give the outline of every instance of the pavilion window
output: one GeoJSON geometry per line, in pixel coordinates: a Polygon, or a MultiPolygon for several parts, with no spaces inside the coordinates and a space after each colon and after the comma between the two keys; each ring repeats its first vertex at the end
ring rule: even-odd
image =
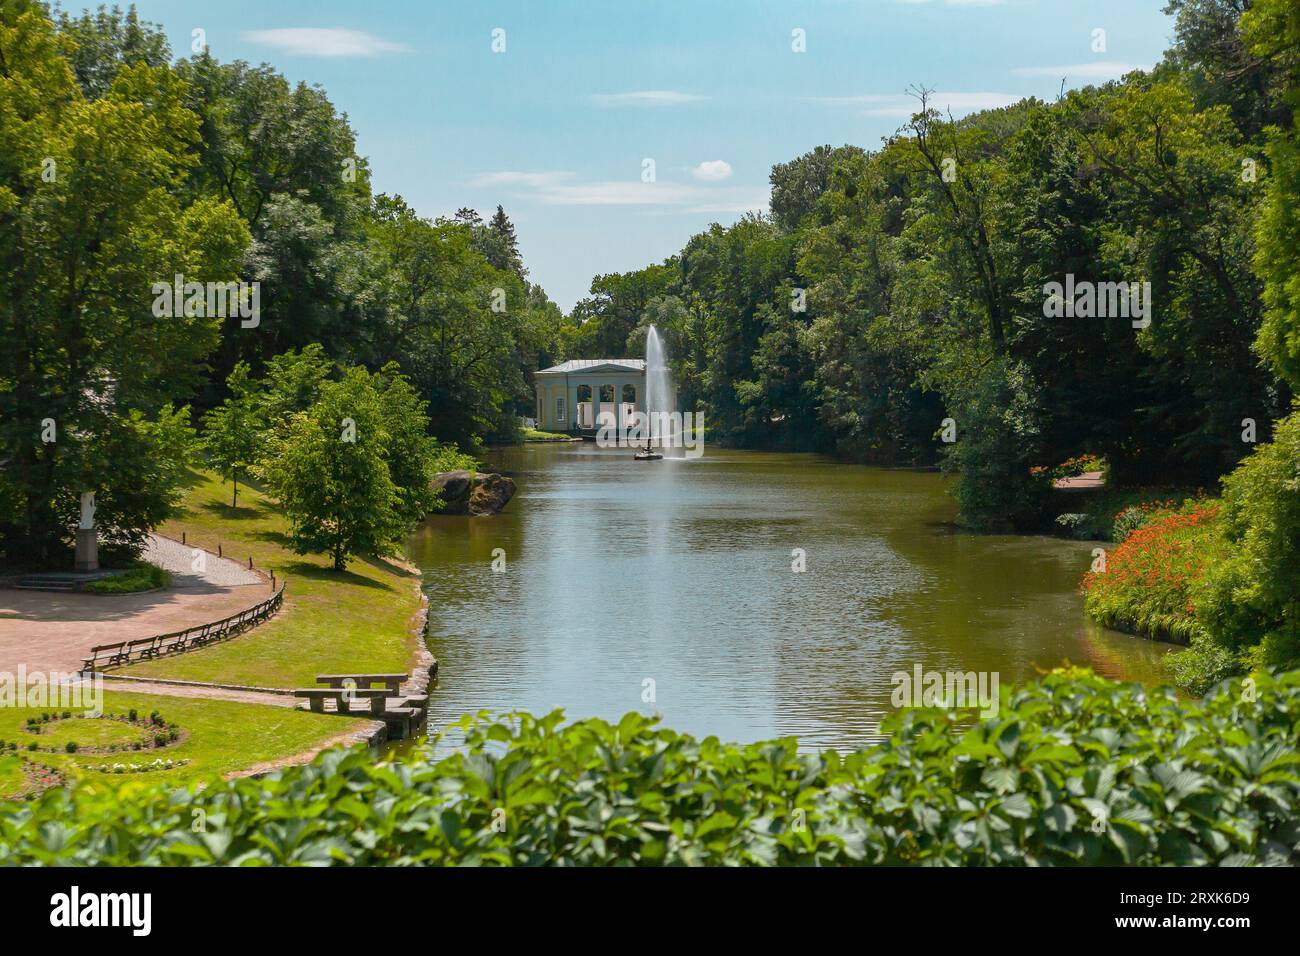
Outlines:
{"type": "Polygon", "coordinates": [[[561,396],[556,397],[556,420],[561,422],[565,420],[565,398],[561,396]]]}

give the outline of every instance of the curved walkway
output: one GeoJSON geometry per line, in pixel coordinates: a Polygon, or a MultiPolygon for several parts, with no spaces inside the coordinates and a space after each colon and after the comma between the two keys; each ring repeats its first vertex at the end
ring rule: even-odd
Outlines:
{"type": "Polygon", "coordinates": [[[271,594],[270,583],[259,574],[232,560],[206,553],[198,569],[191,566],[194,549],[159,535],[151,535],[143,556],[174,574],[169,588],[152,593],[108,595],[0,589],[0,672],[15,672],[21,663],[30,671],[76,671],[92,646],[142,638],[182,629],[231,616],[262,601],[271,594]]]}

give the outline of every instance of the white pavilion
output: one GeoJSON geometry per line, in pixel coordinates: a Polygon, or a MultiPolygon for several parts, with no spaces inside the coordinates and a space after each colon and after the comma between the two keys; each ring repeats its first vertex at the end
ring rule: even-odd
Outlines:
{"type": "Polygon", "coordinates": [[[535,378],[538,428],[543,431],[577,433],[597,430],[601,413],[614,415],[621,433],[625,424],[630,427],[633,410],[645,412],[645,359],[581,359],[568,361],[537,372],[535,378]]]}

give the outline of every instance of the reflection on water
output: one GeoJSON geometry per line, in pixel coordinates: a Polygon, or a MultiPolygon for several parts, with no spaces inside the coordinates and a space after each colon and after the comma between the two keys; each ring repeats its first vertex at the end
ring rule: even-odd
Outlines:
{"type": "Polygon", "coordinates": [[[630,452],[584,444],[526,446],[494,452],[487,465],[513,475],[520,489],[506,511],[492,518],[438,517],[426,521],[409,542],[410,557],[423,568],[430,608],[430,645],[442,668],[431,698],[431,725],[435,730],[469,712],[564,708],[568,716],[615,719],[628,710],[660,714],[674,729],[742,741],[797,734],[804,746],[850,748],[873,739],[879,718],[890,710],[891,674],[921,664],[926,670],[997,671],[1002,683],[1021,681],[1068,660],[1117,678],[1155,680],[1165,646],[1103,631],[1084,620],[1077,585],[1091,558],[1089,544],[1052,539],[969,535],[952,528],[954,506],[940,475],[845,465],[814,456],[711,450],[701,459],[635,463],[630,452]],[[806,553],[806,573],[792,573],[793,549],[806,553]],[[505,571],[492,572],[493,551],[504,550],[505,571]]]}

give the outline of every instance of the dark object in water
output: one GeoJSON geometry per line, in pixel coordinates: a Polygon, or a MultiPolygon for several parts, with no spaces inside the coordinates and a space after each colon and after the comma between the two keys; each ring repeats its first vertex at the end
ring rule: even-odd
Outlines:
{"type": "Polygon", "coordinates": [[[646,450],[647,451],[639,451],[634,454],[634,460],[642,461],[659,460],[663,458],[663,455],[659,453],[646,450]]]}

